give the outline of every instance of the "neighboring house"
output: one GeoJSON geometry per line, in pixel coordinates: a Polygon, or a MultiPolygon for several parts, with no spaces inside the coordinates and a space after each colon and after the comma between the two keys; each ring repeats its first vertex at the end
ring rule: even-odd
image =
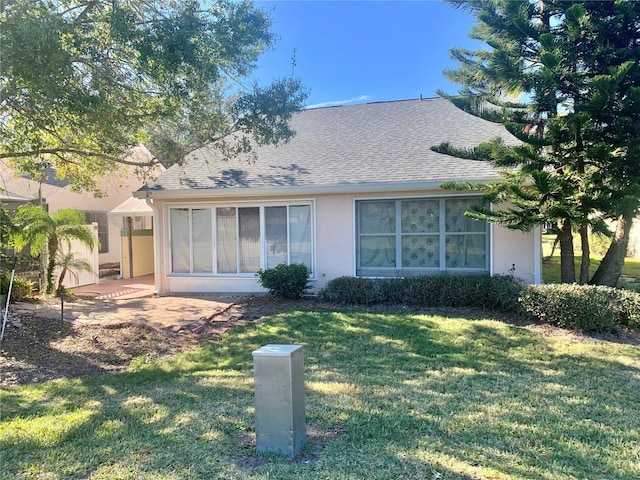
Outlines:
{"type": "Polygon", "coordinates": [[[109,217],[114,219],[122,225],[121,236],[121,246],[120,271],[122,278],[126,279],[148,275],[154,273],[153,213],[153,209],[144,200],[131,197],[116,207],[109,213],[109,217]]]}
{"type": "Polygon", "coordinates": [[[304,263],[311,269],[314,292],[320,290],[329,280],[341,276],[373,277],[469,273],[514,274],[531,284],[540,282],[541,268],[540,231],[519,232],[469,219],[463,212],[480,201],[480,193],[442,190],[441,183],[450,180],[490,182],[501,177],[488,163],[461,159],[433,152],[430,147],[447,140],[459,147],[471,147],[500,135],[510,145],[517,142],[503,127],[464,113],[444,98],[387,102],[306,110],[295,115],[291,123],[297,134],[287,145],[258,147],[256,162],[243,160],[223,161],[213,147],[199,149],[186,156],[182,165],[174,165],[133,195],[146,200],[154,208],[156,289],[161,292],[259,292],[256,271],[283,263],[304,263]]]}
{"type": "MultiPolygon", "coordinates": [[[[4,162],[0,160],[0,202],[6,203],[12,209],[29,202],[43,206],[50,214],[64,208],[74,208],[84,212],[87,224],[98,223],[99,253],[99,264],[120,263],[121,251],[120,243],[121,239],[122,219],[108,216],[109,212],[127,199],[131,198],[131,192],[139,188],[143,183],[135,166],[121,165],[117,171],[98,179],[98,187],[103,195],[97,196],[91,193],[78,193],[73,191],[66,180],[57,178],[55,170],[45,169],[40,181],[25,175],[19,175],[4,162]]],[[[147,162],[153,158],[145,147],[137,147],[128,159],[132,161],[147,162]]]]}

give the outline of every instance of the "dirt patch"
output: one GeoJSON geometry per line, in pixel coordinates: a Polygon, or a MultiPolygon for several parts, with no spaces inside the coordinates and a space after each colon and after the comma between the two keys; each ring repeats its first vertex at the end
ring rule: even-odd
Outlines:
{"type": "Polygon", "coordinates": [[[220,339],[229,329],[255,321],[262,317],[305,305],[307,301],[280,301],[266,297],[249,297],[233,305],[232,309],[221,312],[217,316],[200,320],[190,324],[175,325],[164,329],[135,322],[112,322],[104,325],[62,321],[58,318],[44,318],[34,315],[11,315],[6,327],[0,353],[0,386],[20,385],[64,378],[73,378],[105,373],[123,372],[133,359],[143,356],[147,359],[165,359],[193,349],[205,342],[220,339]]]}
{"type": "MultiPolygon", "coordinates": [[[[132,360],[139,357],[162,360],[196,348],[202,343],[219,339],[230,329],[256,321],[263,317],[296,309],[312,309],[330,306],[313,299],[305,299],[294,301],[279,300],[271,297],[256,296],[240,299],[229,308],[211,317],[203,318],[193,323],[164,328],[159,328],[134,322],[123,322],[104,325],[72,323],[56,319],[24,315],[11,319],[6,328],[0,354],[0,386],[19,385],[64,378],[74,378],[97,374],[121,372],[127,368],[132,360]]],[[[588,336],[546,325],[525,324],[512,317],[494,318],[533,330],[547,336],[559,336],[577,341],[596,342],[607,342],[640,345],[640,336],[635,332],[618,330],[610,334],[595,336],[588,336]]],[[[470,318],[487,318],[487,312],[440,310],[417,310],[401,309],[408,313],[429,313],[449,315],[464,315],[470,318]]],[[[387,307],[373,307],[361,310],[380,313],[398,311],[387,307]]]]}
{"type": "MultiPolygon", "coordinates": [[[[305,445],[295,458],[290,459],[291,462],[308,464],[316,461],[319,455],[330,443],[339,439],[344,436],[344,432],[339,429],[325,430],[312,425],[306,425],[306,432],[307,439],[305,445]]],[[[253,431],[249,433],[242,434],[234,438],[234,442],[239,446],[246,449],[246,455],[232,457],[228,459],[242,469],[252,469],[264,466],[270,462],[270,455],[264,456],[256,454],[256,435],[253,431]]]]}

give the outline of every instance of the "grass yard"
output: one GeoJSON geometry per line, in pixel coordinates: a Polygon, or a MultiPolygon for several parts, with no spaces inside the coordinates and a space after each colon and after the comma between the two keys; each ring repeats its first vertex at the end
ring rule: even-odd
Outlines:
{"type": "Polygon", "coordinates": [[[2,401],[0,479],[65,479],[74,478],[109,479],[452,479],[585,479],[628,480],[640,477],[640,347],[549,336],[495,321],[431,315],[316,311],[284,313],[232,331],[223,340],[159,366],[139,359],[130,373],[0,390],[2,401]],[[305,346],[308,443],[296,462],[277,456],[257,457],[251,438],[253,430],[252,351],[267,343],[297,343],[305,346]]]}
{"type": "MultiPolygon", "coordinates": [[[[622,278],[619,280],[618,287],[631,289],[636,291],[640,291],[640,259],[626,258],[622,273],[622,278]]],[[[560,283],[560,257],[557,255],[549,259],[547,259],[543,262],[542,275],[544,283],[560,283]]],[[[592,256],[590,260],[590,277],[594,274],[600,263],[601,257],[592,256]]],[[[581,256],[576,256],[575,261],[576,277],[579,276],[580,268],[581,256]]]]}
{"type": "MultiPolygon", "coordinates": [[[[556,249],[553,257],[548,258],[551,253],[555,235],[542,235],[542,249],[545,260],[543,263],[542,276],[544,283],[560,283],[560,262],[559,245],[556,249]]],[[[622,273],[622,277],[617,286],[621,288],[626,288],[640,292],[640,258],[626,258],[622,273]]],[[[591,253],[590,258],[590,277],[595,273],[603,257],[591,253]]],[[[575,255],[575,264],[576,276],[579,276],[582,255],[575,255]]],[[[574,246],[576,254],[580,252],[580,237],[576,235],[574,238],[574,246]]]]}

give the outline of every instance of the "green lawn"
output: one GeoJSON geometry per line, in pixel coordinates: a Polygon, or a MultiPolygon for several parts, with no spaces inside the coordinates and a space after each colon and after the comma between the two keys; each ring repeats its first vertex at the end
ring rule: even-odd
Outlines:
{"type": "Polygon", "coordinates": [[[83,479],[420,479],[604,479],[608,480],[640,478],[640,347],[549,337],[495,321],[426,315],[314,311],[282,314],[229,333],[224,339],[159,367],[138,361],[140,370],[129,373],[0,390],[2,404],[0,478],[83,479]],[[307,425],[312,435],[299,462],[275,456],[258,457],[249,440],[253,429],[252,350],[268,343],[297,343],[305,346],[307,425]]]}
{"type": "MultiPolygon", "coordinates": [[[[618,287],[632,289],[640,292],[640,259],[636,259],[626,258],[622,273],[623,276],[618,283],[618,287]],[[630,281],[624,277],[635,279],[635,281],[630,281]]],[[[560,256],[555,256],[551,258],[546,258],[543,264],[542,275],[544,283],[560,283],[560,256]]],[[[601,261],[601,257],[591,257],[590,262],[590,277],[594,274],[601,261]]],[[[581,256],[575,256],[576,277],[579,275],[580,269],[581,256]]]]}
{"type": "MultiPolygon", "coordinates": [[[[542,278],[544,283],[560,283],[560,263],[559,246],[556,248],[554,257],[548,258],[552,251],[552,247],[555,237],[554,235],[543,235],[542,240],[542,249],[545,260],[543,263],[542,278]]],[[[617,287],[633,289],[640,292],[640,259],[636,258],[626,258],[622,272],[622,276],[628,279],[621,278],[617,287]],[[628,278],[636,279],[629,282],[628,278]]],[[[590,277],[594,274],[602,259],[602,257],[595,254],[590,254],[590,277]]],[[[575,261],[576,277],[579,275],[582,256],[576,254],[575,261]]],[[[574,236],[574,246],[577,254],[580,250],[580,240],[579,236],[574,236]]]]}

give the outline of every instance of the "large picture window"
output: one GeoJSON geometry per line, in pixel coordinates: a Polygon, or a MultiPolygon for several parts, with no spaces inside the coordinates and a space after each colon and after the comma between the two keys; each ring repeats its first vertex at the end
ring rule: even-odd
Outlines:
{"type": "Polygon", "coordinates": [[[279,264],[301,263],[312,269],[312,226],[310,205],[279,205],[275,206],[254,206],[240,207],[230,206],[198,209],[188,208],[170,208],[171,255],[172,273],[187,274],[230,274],[243,275],[254,274],[262,268],[272,268],[279,264]]]}
{"type": "Polygon", "coordinates": [[[469,198],[420,198],[416,199],[363,200],[357,202],[357,275],[370,276],[390,276],[423,274],[431,272],[436,273],[446,270],[473,271],[486,271],[488,255],[488,228],[486,223],[471,219],[463,214],[479,199],[469,198]]]}

